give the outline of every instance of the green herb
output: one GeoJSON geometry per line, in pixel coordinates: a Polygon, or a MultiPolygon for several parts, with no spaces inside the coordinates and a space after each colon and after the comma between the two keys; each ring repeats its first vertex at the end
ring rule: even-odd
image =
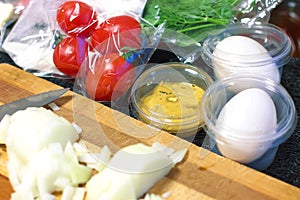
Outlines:
{"type": "Polygon", "coordinates": [[[155,26],[156,26],[166,21],[166,28],[185,34],[190,37],[194,40],[199,42],[206,38],[210,31],[221,25],[225,25],[230,23],[233,17],[233,9],[239,0],[148,0],[145,8],[143,17],[155,26]]]}

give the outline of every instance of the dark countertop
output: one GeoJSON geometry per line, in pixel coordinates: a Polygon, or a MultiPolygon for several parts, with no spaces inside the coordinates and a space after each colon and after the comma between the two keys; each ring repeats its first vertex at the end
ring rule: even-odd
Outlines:
{"type": "Polygon", "coordinates": [[[297,124],[296,129],[290,138],[284,143],[280,146],[276,157],[274,163],[264,172],[269,175],[277,178],[293,185],[300,187],[300,126],[300,120],[299,116],[300,110],[300,58],[293,58],[283,69],[282,80],[282,84],[290,94],[294,101],[297,112],[298,120],[297,124]]]}
{"type": "MultiPolygon", "coordinates": [[[[276,157],[274,161],[263,173],[271,176],[297,187],[300,187],[300,123],[300,118],[297,123],[297,126],[295,131],[287,141],[280,145],[276,157]]],[[[282,80],[282,84],[290,94],[294,101],[297,111],[299,119],[300,107],[300,58],[292,58],[290,62],[283,68],[282,80]]],[[[63,87],[73,88],[72,81],[64,80],[53,78],[43,78],[63,87]]],[[[8,63],[12,65],[15,65],[13,61],[9,57],[7,54],[0,52],[0,63],[8,63]]],[[[203,141],[203,135],[195,138],[193,142],[197,145],[201,146],[203,141]]]]}

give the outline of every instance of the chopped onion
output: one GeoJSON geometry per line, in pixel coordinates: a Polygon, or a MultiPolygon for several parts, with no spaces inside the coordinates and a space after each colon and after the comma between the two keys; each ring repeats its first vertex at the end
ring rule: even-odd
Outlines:
{"type": "MultiPolygon", "coordinates": [[[[63,191],[62,200],[82,200],[87,192],[87,200],[102,199],[137,199],[144,195],[155,183],[169,173],[175,164],[182,161],[188,149],[176,151],[159,143],[153,143],[151,147],[140,143],[128,146],[120,150],[114,156],[106,145],[99,152],[93,153],[89,151],[85,144],[80,141],[78,143],[79,134],[82,130],[78,125],[69,122],[65,119],[44,108],[29,108],[24,110],[3,118],[0,123],[0,139],[4,140],[7,147],[8,159],[8,166],[9,178],[15,191],[12,195],[10,199],[42,199],[51,200],[56,198],[52,193],[56,191],[63,191]],[[92,174],[92,168],[99,172],[91,178],[92,174]],[[85,188],[77,186],[87,183],[85,188]]],[[[160,200],[170,195],[170,193],[161,196],[153,194],[146,194],[144,199],[151,200],[160,200]]]]}
{"type": "Polygon", "coordinates": [[[87,166],[98,171],[99,172],[103,170],[108,164],[111,158],[111,152],[107,146],[105,145],[102,149],[100,153],[88,153],[88,151],[87,150],[78,155],[78,157],[79,161],[87,164],[87,166]]]}
{"type": "Polygon", "coordinates": [[[37,153],[46,146],[50,143],[58,142],[65,146],[67,142],[76,142],[79,138],[77,132],[70,122],[66,120],[66,119],[55,114],[50,110],[43,108],[30,107],[24,110],[17,111],[10,117],[9,124],[6,130],[6,144],[8,151],[8,157],[10,152],[14,152],[19,159],[24,161],[24,165],[37,153]]]}
{"type": "Polygon", "coordinates": [[[83,142],[79,141],[80,142],[75,142],[73,145],[73,147],[75,151],[77,154],[77,155],[81,155],[85,153],[88,153],[88,150],[86,146],[83,142]]]}
{"type": "Polygon", "coordinates": [[[24,110],[18,111],[9,117],[3,119],[0,124],[1,135],[5,138],[5,143],[7,148],[8,160],[8,169],[9,179],[15,191],[12,196],[12,199],[47,199],[51,200],[56,198],[51,193],[55,191],[63,191],[66,186],[71,186],[76,187],[80,184],[86,183],[90,178],[92,174],[92,169],[84,165],[80,164],[75,151],[73,145],[79,138],[77,131],[72,124],[65,119],[42,107],[38,108],[31,107],[24,110]]]}
{"type": "Polygon", "coordinates": [[[177,163],[182,161],[187,151],[187,149],[183,149],[183,150],[178,151],[171,154],[170,157],[174,163],[177,163]]]}
{"type": "Polygon", "coordinates": [[[78,134],[82,133],[82,128],[74,122],[72,122],[73,127],[75,128],[78,134]]]}
{"type": "Polygon", "coordinates": [[[111,152],[109,148],[105,145],[101,150],[101,151],[98,162],[102,162],[100,163],[104,165],[107,166],[111,158],[112,153],[111,152]]]}
{"type": "Polygon", "coordinates": [[[161,198],[167,199],[172,193],[172,191],[168,191],[166,192],[161,195],[163,197],[161,198]]]}
{"type": "Polygon", "coordinates": [[[141,200],[162,200],[162,197],[158,195],[151,193],[147,193],[143,199],[141,200]]]}
{"type": "Polygon", "coordinates": [[[64,188],[61,200],[83,200],[84,198],[85,192],[85,188],[81,187],[76,187],[68,186],[64,188]]]}
{"type": "Polygon", "coordinates": [[[166,199],[171,195],[171,191],[169,191],[161,195],[159,195],[151,193],[148,193],[144,196],[145,197],[139,200],[161,200],[166,199]]]}
{"type": "Polygon", "coordinates": [[[170,148],[167,147],[158,142],[154,142],[152,145],[152,149],[153,148],[169,156],[170,155],[174,152],[174,149],[170,148]]]}
{"type": "Polygon", "coordinates": [[[48,105],[51,109],[51,110],[55,111],[59,111],[60,109],[60,107],[54,102],[49,103],[48,105]]]}
{"type": "Polygon", "coordinates": [[[175,165],[178,162],[182,159],[187,150],[183,150],[179,153],[175,152],[170,155],[170,150],[165,151],[165,148],[158,143],[151,147],[139,143],[134,145],[128,146],[120,150],[111,158],[108,166],[102,171],[93,176],[86,184],[87,194],[87,200],[102,199],[118,200],[119,199],[137,199],[147,192],[155,183],[166,175],[175,165]],[[173,160],[171,157],[177,158],[173,160]],[[164,148],[164,151],[159,151],[164,148]],[[162,152],[168,152],[166,154],[162,152]]]}
{"type": "Polygon", "coordinates": [[[99,161],[100,163],[100,153],[84,153],[86,154],[82,154],[78,156],[79,161],[85,163],[97,163],[99,161]]]}
{"type": "Polygon", "coordinates": [[[52,194],[46,193],[48,194],[44,194],[40,199],[45,200],[56,200],[56,196],[52,194]]]}
{"type": "Polygon", "coordinates": [[[5,115],[4,116],[0,122],[0,144],[5,144],[6,142],[5,143],[6,139],[6,135],[7,135],[6,131],[9,125],[10,115],[7,114],[5,115]]]}
{"type": "Polygon", "coordinates": [[[57,143],[52,143],[48,145],[50,146],[44,148],[33,157],[30,161],[26,167],[27,171],[23,175],[18,186],[14,188],[16,194],[25,192],[27,193],[31,192],[33,197],[42,197],[55,191],[63,191],[65,187],[70,186],[76,186],[80,184],[86,183],[90,178],[92,173],[91,169],[85,166],[80,164],[77,159],[77,156],[71,144],[69,142],[63,150],[61,144],[57,143]]]}

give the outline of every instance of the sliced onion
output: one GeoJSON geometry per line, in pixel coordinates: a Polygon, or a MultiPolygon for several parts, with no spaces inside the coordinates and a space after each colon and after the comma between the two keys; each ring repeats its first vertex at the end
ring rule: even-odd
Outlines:
{"type": "Polygon", "coordinates": [[[76,187],[68,186],[64,188],[61,200],[83,200],[85,195],[85,188],[81,187],[76,187]]]}
{"type": "Polygon", "coordinates": [[[172,193],[172,191],[168,191],[164,193],[160,196],[165,199],[169,198],[172,193]]]}
{"type": "Polygon", "coordinates": [[[48,105],[51,109],[51,110],[55,111],[59,111],[60,109],[60,107],[54,102],[49,103],[48,105]]]}
{"type": "MultiPolygon", "coordinates": [[[[108,166],[102,171],[93,176],[86,184],[87,192],[87,200],[102,199],[100,198],[109,199],[135,199],[140,197],[148,191],[155,183],[168,174],[170,170],[174,167],[176,163],[181,161],[187,151],[187,148],[178,152],[174,152],[174,150],[157,143],[156,143],[149,147],[141,143],[137,143],[123,148],[116,152],[110,160],[108,166]]],[[[162,199],[162,197],[155,195],[148,195],[147,198],[156,199],[162,199]]]]}
{"type": "Polygon", "coordinates": [[[82,133],[82,129],[79,125],[74,122],[72,122],[73,127],[75,128],[78,134],[82,133]]]}
{"type": "Polygon", "coordinates": [[[6,131],[9,125],[10,115],[7,114],[5,115],[4,116],[0,122],[0,144],[4,144],[6,143],[6,139],[7,131],[6,131]]]}
{"type": "Polygon", "coordinates": [[[159,195],[158,195],[151,193],[147,193],[143,199],[141,200],[163,200],[161,196],[159,195]]]}
{"type": "Polygon", "coordinates": [[[170,148],[167,147],[158,142],[154,142],[152,145],[152,148],[156,149],[156,150],[161,152],[169,156],[170,155],[174,152],[174,149],[170,148]]]}

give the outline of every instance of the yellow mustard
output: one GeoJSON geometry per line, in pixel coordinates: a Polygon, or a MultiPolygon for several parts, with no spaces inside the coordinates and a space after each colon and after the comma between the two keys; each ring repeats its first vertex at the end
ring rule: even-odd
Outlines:
{"type": "MultiPolygon", "coordinates": [[[[165,122],[165,123],[161,128],[167,131],[172,132],[176,132],[179,130],[188,129],[199,126],[200,121],[199,117],[200,107],[200,103],[203,95],[205,91],[197,85],[185,82],[161,82],[151,91],[147,94],[141,99],[144,106],[141,106],[143,112],[146,115],[158,119],[165,122]],[[189,122],[188,120],[192,120],[194,122],[189,122]]],[[[149,119],[147,120],[150,124],[149,119]]]]}

